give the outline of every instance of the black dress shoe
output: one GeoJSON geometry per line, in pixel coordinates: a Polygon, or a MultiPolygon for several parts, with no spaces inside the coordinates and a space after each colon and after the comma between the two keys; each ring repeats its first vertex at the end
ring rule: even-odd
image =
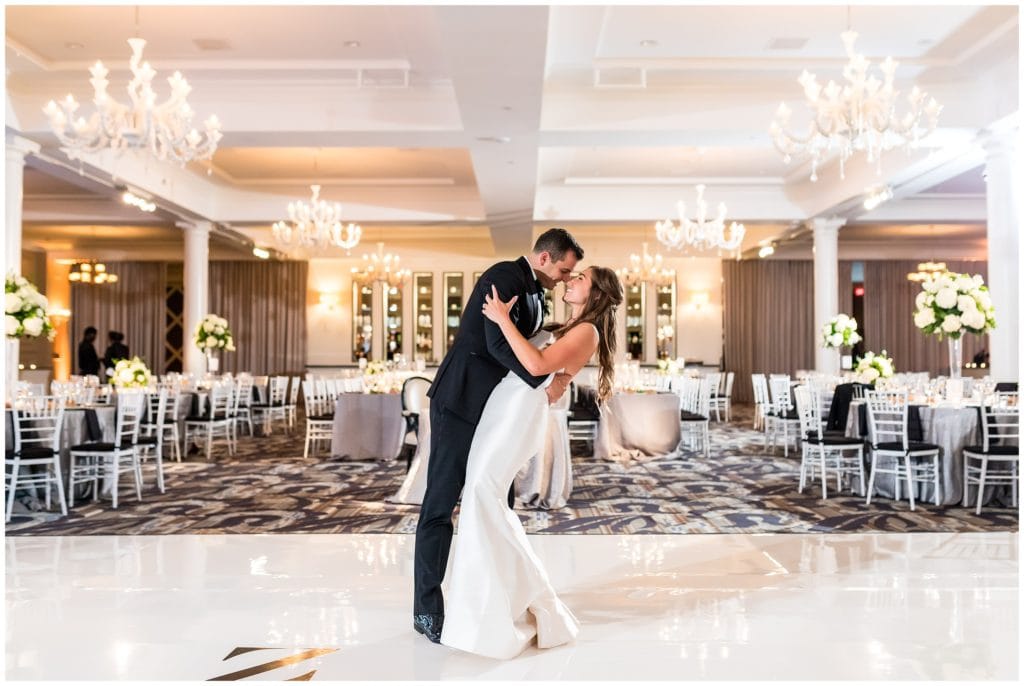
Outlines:
{"type": "Polygon", "coordinates": [[[413,624],[415,631],[425,635],[432,643],[440,643],[444,618],[444,614],[415,614],[413,624]]]}

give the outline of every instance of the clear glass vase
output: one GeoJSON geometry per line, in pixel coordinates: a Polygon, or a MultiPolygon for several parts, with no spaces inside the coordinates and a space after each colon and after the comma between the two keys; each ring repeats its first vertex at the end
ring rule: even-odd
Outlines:
{"type": "Polygon", "coordinates": [[[219,359],[216,354],[211,352],[207,352],[207,369],[208,373],[213,374],[217,374],[219,371],[219,359]]]}
{"type": "Polygon", "coordinates": [[[962,338],[948,338],[949,358],[949,378],[954,379],[960,379],[962,375],[962,338]]]}

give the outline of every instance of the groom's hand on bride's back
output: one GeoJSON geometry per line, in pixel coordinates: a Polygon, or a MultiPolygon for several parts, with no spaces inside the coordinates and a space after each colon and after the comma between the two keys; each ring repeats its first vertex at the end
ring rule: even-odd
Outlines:
{"type": "Polygon", "coordinates": [[[548,397],[549,404],[554,404],[562,397],[569,386],[572,376],[566,373],[557,373],[552,381],[545,390],[548,397]]]}

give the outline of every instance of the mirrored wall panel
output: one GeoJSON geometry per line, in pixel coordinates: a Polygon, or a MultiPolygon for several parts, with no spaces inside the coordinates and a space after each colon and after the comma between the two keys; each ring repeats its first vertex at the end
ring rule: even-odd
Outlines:
{"type": "Polygon", "coordinates": [[[675,339],[676,325],[676,285],[674,281],[670,284],[657,286],[656,301],[655,299],[657,335],[657,359],[676,359],[676,343],[675,339]]]}
{"type": "Polygon", "coordinates": [[[460,324],[462,311],[464,306],[464,276],[462,272],[444,272],[443,279],[444,296],[443,302],[445,322],[444,331],[444,354],[454,342],[460,324]]]}
{"type": "Polygon", "coordinates": [[[433,346],[433,274],[429,272],[416,272],[413,278],[413,315],[415,319],[415,330],[414,359],[422,359],[428,362],[435,361],[433,346]]]}
{"type": "Polygon", "coordinates": [[[646,284],[626,286],[625,293],[626,352],[630,360],[644,360],[645,319],[646,284]]]}
{"type": "Polygon", "coordinates": [[[372,310],[373,290],[371,285],[362,286],[354,282],[353,287],[352,311],[353,317],[352,327],[353,337],[353,363],[361,359],[370,359],[372,348],[373,322],[372,310]]]}
{"type": "Polygon", "coordinates": [[[403,295],[401,287],[390,286],[382,284],[383,292],[384,352],[384,359],[393,361],[397,355],[402,355],[403,319],[403,295]]]}

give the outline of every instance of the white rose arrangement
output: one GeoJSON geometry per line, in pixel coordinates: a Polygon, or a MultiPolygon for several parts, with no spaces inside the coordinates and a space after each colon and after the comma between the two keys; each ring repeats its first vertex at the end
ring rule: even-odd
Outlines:
{"type": "Polygon", "coordinates": [[[856,319],[845,314],[840,314],[831,319],[823,328],[821,346],[825,348],[832,348],[851,347],[863,339],[858,332],[858,324],[856,319]]]}
{"type": "Polygon", "coordinates": [[[966,333],[983,334],[995,328],[994,309],[988,289],[981,276],[945,272],[922,281],[922,291],[917,296],[913,323],[926,334],[958,339],[966,333]]]}
{"type": "Polygon", "coordinates": [[[151,372],[140,358],[136,356],[131,359],[122,359],[117,361],[112,374],[111,383],[120,388],[145,388],[150,384],[151,372]]]}
{"type": "Polygon", "coordinates": [[[677,360],[673,359],[659,358],[657,362],[658,369],[658,373],[673,376],[678,375],[679,371],[679,365],[677,360]]]}
{"type": "Polygon", "coordinates": [[[366,393],[375,394],[386,394],[393,393],[400,389],[400,385],[396,386],[398,380],[395,374],[390,371],[386,362],[380,361],[370,361],[363,370],[363,380],[366,393]]]}
{"type": "Polygon", "coordinates": [[[890,378],[894,373],[894,367],[892,359],[888,357],[887,353],[884,349],[879,355],[869,351],[864,356],[859,359],[854,371],[857,376],[857,380],[862,383],[871,384],[880,378],[890,378]]]}
{"type": "Polygon", "coordinates": [[[45,335],[47,339],[52,341],[56,334],[56,330],[51,323],[47,312],[48,301],[33,284],[23,277],[14,275],[12,271],[7,275],[5,283],[5,311],[6,337],[11,338],[35,338],[45,335]]]}
{"type": "Polygon", "coordinates": [[[219,350],[232,351],[236,350],[227,320],[214,314],[208,314],[198,326],[194,338],[195,345],[205,352],[211,352],[219,350]]]}

